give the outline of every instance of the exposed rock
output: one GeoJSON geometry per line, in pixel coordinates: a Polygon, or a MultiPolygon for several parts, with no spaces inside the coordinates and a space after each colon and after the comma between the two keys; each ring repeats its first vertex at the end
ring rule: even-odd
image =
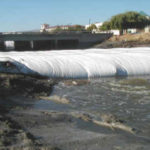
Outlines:
{"type": "Polygon", "coordinates": [[[32,77],[20,75],[8,75],[0,74],[0,92],[0,96],[5,96],[17,94],[21,94],[25,96],[32,96],[43,95],[45,96],[50,95],[51,92],[54,84],[56,84],[56,82],[54,80],[38,79],[32,77]]]}
{"type": "Polygon", "coordinates": [[[67,98],[63,97],[60,97],[56,95],[48,97],[46,97],[42,96],[38,97],[44,100],[50,100],[56,102],[56,103],[69,104],[70,102],[67,98]]]}
{"type": "Polygon", "coordinates": [[[124,123],[125,121],[121,119],[120,120],[117,116],[110,114],[102,114],[101,117],[102,121],[108,123],[124,123]]]}
{"type": "Polygon", "coordinates": [[[80,86],[85,85],[90,83],[90,81],[88,80],[64,80],[63,83],[68,86],[74,85],[75,86],[80,86]]]}

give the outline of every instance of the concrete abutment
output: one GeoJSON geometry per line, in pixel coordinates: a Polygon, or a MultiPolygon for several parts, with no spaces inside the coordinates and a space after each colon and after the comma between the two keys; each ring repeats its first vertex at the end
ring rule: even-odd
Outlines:
{"type": "Polygon", "coordinates": [[[0,42],[0,51],[5,51],[5,46],[4,42],[0,42]]]}
{"type": "Polygon", "coordinates": [[[55,49],[55,40],[35,40],[37,41],[33,41],[33,50],[50,50],[55,49]]]}
{"type": "Polygon", "coordinates": [[[79,46],[79,41],[75,39],[76,40],[58,40],[57,44],[57,48],[60,49],[77,49],[79,46]]]}
{"type": "Polygon", "coordinates": [[[14,48],[14,49],[19,51],[28,50],[32,50],[31,43],[30,41],[15,41],[14,48]]]}

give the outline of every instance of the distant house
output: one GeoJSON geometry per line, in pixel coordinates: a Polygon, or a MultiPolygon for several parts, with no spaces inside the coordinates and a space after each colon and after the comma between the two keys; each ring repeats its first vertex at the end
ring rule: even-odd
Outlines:
{"type": "Polygon", "coordinates": [[[134,28],[129,28],[128,30],[127,28],[127,33],[129,33],[134,34],[138,32],[138,29],[134,28]]]}
{"type": "Polygon", "coordinates": [[[63,30],[70,30],[68,29],[73,30],[77,28],[77,26],[81,26],[79,27],[84,30],[86,28],[84,26],[80,25],[61,25],[55,26],[51,26],[47,24],[45,24],[41,25],[40,33],[41,32],[52,32],[58,29],[63,30]]]}
{"type": "Polygon", "coordinates": [[[114,30],[110,30],[104,31],[99,31],[99,33],[111,33],[116,36],[117,36],[121,35],[120,30],[116,30],[118,29],[114,30]]]}
{"type": "Polygon", "coordinates": [[[102,26],[103,24],[103,22],[95,22],[97,23],[93,23],[91,24],[85,25],[85,29],[87,29],[93,24],[98,28],[102,26]]]}
{"type": "Polygon", "coordinates": [[[59,27],[57,26],[51,26],[48,24],[42,24],[41,27],[40,32],[51,32],[57,29],[59,27]]]}
{"type": "Polygon", "coordinates": [[[110,33],[114,33],[112,34],[117,36],[120,35],[121,35],[120,30],[110,30],[110,33]]]}
{"type": "Polygon", "coordinates": [[[112,33],[114,35],[120,35],[120,33],[121,35],[120,30],[112,30],[104,31],[100,31],[99,29],[103,24],[103,22],[95,22],[97,23],[93,23],[89,25],[90,24],[86,25],[85,24],[85,28],[86,30],[89,26],[90,28],[90,25],[94,24],[97,28],[98,29],[94,29],[93,28],[92,33],[112,33]]]}
{"type": "Polygon", "coordinates": [[[145,29],[145,33],[150,33],[150,26],[146,26],[148,27],[145,27],[144,31],[145,29]]]}
{"type": "Polygon", "coordinates": [[[49,30],[50,27],[49,24],[42,24],[41,27],[40,32],[47,32],[45,31],[49,30]]]}
{"type": "Polygon", "coordinates": [[[92,32],[93,33],[100,33],[99,29],[103,24],[103,22],[95,22],[97,23],[94,23],[86,25],[85,26],[86,31],[90,26],[94,24],[95,25],[97,29],[93,29],[92,32]]]}
{"type": "Polygon", "coordinates": [[[97,28],[100,28],[103,24],[103,22],[96,22],[95,24],[97,28]]]}

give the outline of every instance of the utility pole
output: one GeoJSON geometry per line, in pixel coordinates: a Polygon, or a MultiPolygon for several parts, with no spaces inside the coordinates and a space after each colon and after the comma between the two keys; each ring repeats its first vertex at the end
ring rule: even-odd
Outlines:
{"type": "Polygon", "coordinates": [[[91,23],[91,19],[89,19],[89,26],[91,23]]]}

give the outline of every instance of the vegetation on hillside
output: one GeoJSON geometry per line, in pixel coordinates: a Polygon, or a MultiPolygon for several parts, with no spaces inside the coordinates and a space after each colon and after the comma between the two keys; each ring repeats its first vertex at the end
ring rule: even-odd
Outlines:
{"type": "Polygon", "coordinates": [[[84,27],[80,25],[76,25],[72,27],[69,27],[68,30],[71,31],[84,31],[86,29],[82,28],[84,27]]]}
{"type": "Polygon", "coordinates": [[[121,31],[125,30],[129,28],[134,28],[141,29],[148,25],[150,25],[150,19],[149,19],[145,16],[137,12],[131,11],[129,12],[128,12],[116,15],[111,18],[110,21],[104,22],[104,23],[100,28],[100,30],[104,30],[102,31],[113,29],[119,29],[121,31]]]}

